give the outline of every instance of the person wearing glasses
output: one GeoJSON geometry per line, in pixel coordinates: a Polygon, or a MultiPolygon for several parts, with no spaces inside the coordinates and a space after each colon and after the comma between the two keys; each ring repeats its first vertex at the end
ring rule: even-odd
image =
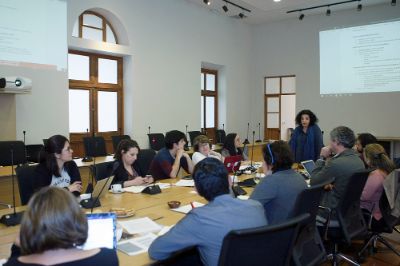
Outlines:
{"type": "Polygon", "coordinates": [[[259,184],[255,188],[249,199],[258,200],[264,207],[266,217],[270,224],[274,224],[284,222],[292,211],[294,205],[298,195],[305,189],[307,188],[307,184],[302,176],[291,168],[293,163],[293,157],[289,145],[284,141],[278,141],[267,144],[263,149],[263,169],[265,176],[259,184]]]}
{"type": "Polygon", "coordinates": [[[211,144],[207,136],[203,135],[198,135],[194,140],[194,145],[193,147],[195,152],[193,153],[192,158],[193,164],[195,165],[202,160],[208,157],[216,158],[222,162],[224,161],[224,160],[223,156],[219,153],[212,150],[211,149],[211,144]]]}
{"type": "Polygon", "coordinates": [[[64,188],[78,196],[82,190],[82,184],[79,170],[76,164],[72,159],[73,151],[67,138],[61,135],[55,135],[49,138],[44,148],[44,157],[40,164],[36,167],[35,171],[34,192],[45,186],[52,186],[64,188]]]}

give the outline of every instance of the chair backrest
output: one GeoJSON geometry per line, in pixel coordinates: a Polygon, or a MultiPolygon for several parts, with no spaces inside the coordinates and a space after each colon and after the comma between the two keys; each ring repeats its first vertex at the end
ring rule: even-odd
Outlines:
{"type": "Polygon", "coordinates": [[[316,217],[319,207],[318,209],[324,190],[324,186],[333,182],[334,177],[326,182],[306,189],[299,194],[290,217],[294,217],[306,213],[311,215],[304,225],[300,227],[298,236],[295,242],[292,257],[293,263],[296,265],[316,265],[323,261],[326,255],[325,249],[322,241],[316,226],[316,217]]]}
{"type": "Polygon", "coordinates": [[[95,137],[83,137],[84,147],[86,156],[98,157],[99,156],[105,156],[107,155],[105,141],[103,137],[101,136],[97,136],[95,137]]]}
{"type": "Polygon", "coordinates": [[[0,141],[0,166],[9,166],[13,164],[15,165],[24,164],[26,161],[25,146],[23,142],[21,141],[0,141]]]}
{"type": "Polygon", "coordinates": [[[149,135],[148,133],[149,143],[150,148],[156,151],[158,151],[164,147],[165,147],[165,138],[163,133],[150,133],[149,135]]]}
{"type": "Polygon", "coordinates": [[[91,172],[94,177],[96,180],[97,181],[110,177],[113,173],[114,168],[113,170],[114,161],[109,161],[111,162],[105,162],[90,166],[91,172]]]}
{"type": "Polygon", "coordinates": [[[365,171],[357,172],[352,175],[348,183],[342,196],[339,200],[337,208],[335,210],[342,234],[343,234],[343,239],[349,244],[351,244],[351,239],[366,232],[367,228],[366,224],[361,211],[360,204],[360,198],[364,187],[369,175],[370,171],[366,170],[365,171]]]}
{"type": "Polygon", "coordinates": [[[304,214],[282,223],[270,226],[266,226],[248,229],[234,230],[228,233],[223,240],[219,261],[219,265],[231,265],[249,265],[253,266],[262,265],[287,265],[289,264],[292,252],[293,244],[298,232],[299,225],[309,218],[309,214],[304,214]]]}
{"type": "Polygon", "coordinates": [[[225,142],[226,136],[225,130],[217,129],[215,135],[216,133],[216,143],[221,144],[223,144],[225,142]]]}
{"type": "Polygon", "coordinates": [[[20,166],[15,169],[16,172],[19,191],[21,203],[22,205],[26,205],[29,201],[34,192],[35,170],[36,166],[20,166]]]}
{"type": "Polygon", "coordinates": [[[152,161],[156,154],[156,153],[154,150],[150,149],[141,149],[138,155],[137,159],[135,163],[139,170],[141,174],[145,175],[149,174],[150,165],[152,161]]]}
{"type": "Polygon", "coordinates": [[[191,146],[195,145],[194,144],[194,142],[193,144],[195,138],[200,135],[201,135],[203,134],[199,131],[189,131],[188,133],[189,135],[191,146]]]}
{"type": "Polygon", "coordinates": [[[44,145],[42,144],[33,144],[31,145],[26,145],[26,153],[27,161],[36,163],[40,163],[41,159],[41,153],[44,152],[44,145]]]}
{"type": "MultiPolygon", "coordinates": [[[[400,224],[400,217],[396,217],[392,215],[392,209],[391,209],[385,189],[384,189],[380,198],[379,203],[379,207],[382,214],[382,216],[386,226],[385,227],[387,233],[393,231],[393,227],[400,224]]],[[[393,191],[397,194],[400,192],[396,191],[395,192],[396,189],[400,189],[400,169],[396,169],[391,173],[389,174],[394,175],[395,181],[397,185],[393,191]]]]}
{"type": "Polygon", "coordinates": [[[118,135],[114,136],[111,136],[113,145],[114,153],[116,152],[118,145],[119,144],[121,140],[126,139],[130,139],[132,138],[128,135],[118,135]]]}

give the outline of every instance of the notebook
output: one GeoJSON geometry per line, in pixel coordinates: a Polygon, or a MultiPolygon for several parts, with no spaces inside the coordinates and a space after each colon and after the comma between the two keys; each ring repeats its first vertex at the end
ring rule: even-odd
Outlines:
{"type": "Polygon", "coordinates": [[[116,232],[116,213],[95,213],[93,214],[86,214],[88,221],[88,237],[86,243],[81,247],[86,250],[97,248],[101,248],[103,247],[111,249],[115,249],[117,245],[116,232]]]}
{"type": "Polygon", "coordinates": [[[311,174],[315,167],[315,162],[312,160],[309,160],[301,162],[301,164],[303,167],[305,171],[307,176],[310,178],[311,176],[311,174]]]}

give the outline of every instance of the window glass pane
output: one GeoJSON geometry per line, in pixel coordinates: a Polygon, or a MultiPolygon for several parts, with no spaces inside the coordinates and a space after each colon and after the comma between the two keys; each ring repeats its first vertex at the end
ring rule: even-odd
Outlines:
{"type": "Polygon", "coordinates": [[[111,92],[99,91],[98,94],[98,131],[101,132],[118,131],[118,109],[117,92],[111,92]]]}
{"type": "Polygon", "coordinates": [[[84,14],[83,17],[83,25],[86,25],[99,28],[103,28],[102,25],[102,18],[99,17],[95,15],[89,14],[84,14]]]}
{"type": "Polygon", "coordinates": [[[69,89],[69,129],[70,133],[77,133],[86,132],[86,130],[90,128],[89,107],[89,90],[81,90],[69,89]]]}
{"type": "Polygon", "coordinates": [[[204,75],[205,74],[201,73],[201,90],[202,90],[206,89],[204,87],[204,75]]]}
{"type": "Polygon", "coordinates": [[[280,109],[279,104],[279,97],[268,97],[267,100],[267,112],[279,112],[280,109]]]}
{"type": "Polygon", "coordinates": [[[267,128],[279,128],[279,114],[275,113],[268,113],[267,116],[267,128]]]}
{"type": "Polygon", "coordinates": [[[72,35],[74,37],[79,37],[79,25],[78,20],[77,20],[74,25],[72,35]]]}
{"type": "Polygon", "coordinates": [[[280,93],[280,85],[279,83],[280,79],[278,78],[266,78],[265,86],[265,93],[268,94],[276,94],[280,93]]]}
{"type": "Polygon", "coordinates": [[[109,25],[106,25],[106,42],[111,43],[117,44],[116,43],[116,42],[114,34],[111,29],[109,25]]]}
{"type": "Polygon", "coordinates": [[[204,96],[201,96],[201,128],[204,128],[204,96]]]}
{"type": "Polygon", "coordinates": [[[117,75],[118,77],[118,71],[117,60],[115,60],[99,58],[98,61],[98,79],[99,83],[106,83],[117,84],[118,82],[117,75]]]}
{"type": "Polygon", "coordinates": [[[214,121],[215,115],[214,111],[215,107],[214,101],[215,103],[215,98],[213,97],[206,97],[206,128],[211,128],[215,127],[214,121]]]}
{"type": "Polygon", "coordinates": [[[211,91],[215,91],[215,75],[213,74],[206,74],[206,90],[211,91]]]}
{"type": "Polygon", "coordinates": [[[295,93],[296,91],[295,81],[295,77],[283,77],[282,80],[282,93],[295,93]]]}
{"type": "Polygon", "coordinates": [[[83,80],[88,81],[89,79],[89,58],[88,56],[73,54],[68,54],[68,78],[70,79],[79,80],[83,80]]]}
{"type": "Polygon", "coordinates": [[[101,30],[90,28],[83,26],[82,29],[82,38],[89,39],[102,42],[103,40],[103,31],[101,30]]]}

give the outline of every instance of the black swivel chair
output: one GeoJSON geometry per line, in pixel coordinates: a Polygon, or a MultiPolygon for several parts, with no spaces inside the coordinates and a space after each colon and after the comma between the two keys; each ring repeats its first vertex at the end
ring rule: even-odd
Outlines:
{"type": "Polygon", "coordinates": [[[202,135],[204,134],[199,131],[189,131],[188,133],[189,135],[191,146],[193,146],[194,140],[197,136],[202,135]]]}
{"type": "Polygon", "coordinates": [[[165,140],[164,134],[160,133],[152,133],[148,134],[150,148],[156,151],[158,151],[163,148],[165,147],[165,140]]]}
{"type": "Polygon", "coordinates": [[[322,261],[326,260],[326,254],[324,246],[316,225],[316,217],[319,207],[318,209],[324,190],[324,186],[331,183],[335,180],[333,178],[324,183],[316,185],[306,189],[298,196],[291,215],[289,217],[294,217],[306,213],[310,214],[309,219],[300,227],[298,236],[295,242],[292,258],[292,264],[299,266],[306,266],[319,265],[322,261]]]}
{"type": "Polygon", "coordinates": [[[216,133],[216,142],[217,144],[221,144],[225,143],[226,135],[225,130],[217,129],[215,135],[216,133]]]}
{"type": "Polygon", "coordinates": [[[338,265],[338,261],[342,259],[354,265],[359,265],[358,263],[338,251],[339,244],[343,243],[351,246],[351,241],[357,237],[361,237],[366,235],[367,229],[365,221],[360,208],[360,197],[368,177],[370,171],[357,172],[352,175],[341,198],[339,199],[338,206],[334,209],[329,211],[337,217],[331,220],[329,219],[324,223],[325,229],[324,234],[328,241],[332,242],[334,246],[332,253],[328,255],[328,259],[331,260],[333,265],[338,265]]]}
{"type": "Polygon", "coordinates": [[[126,139],[130,139],[132,138],[128,135],[118,135],[114,136],[111,136],[114,150],[114,154],[116,152],[118,145],[119,144],[121,140],[126,139]]]}
{"type": "Polygon", "coordinates": [[[102,136],[98,136],[96,137],[83,137],[84,148],[86,156],[95,157],[103,156],[107,156],[105,140],[102,136]]]}
{"type": "MultiPolygon", "coordinates": [[[[383,233],[390,234],[393,232],[396,226],[400,224],[400,217],[396,217],[391,214],[391,209],[389,204],[388,199],[384,190],[380,199],[379,203],[379,207],[381,211],[382,215],[380,222],[375,222],[372,213],[369,213],[369,221],[368,228],[370,233],[370,237],[364,246],[358,254],[359,257],[361,257],[364,251],[368,248],[371,243],[373,244],[373,251],[377,253],[376,242],[378,241],[394,252],[398,256],[400,256],[400,251],[396,250],[391,243],[390,243],[384,238],[383,233]]],[[[398,187],[400,187],[400,170],[396,170],[391,174],[395,174],[395,178],[397,179],[398,187]]],[[[399,232],[397,230],[394,231],[399,232]]]]}
{"type": "Polygon", "coordinates": [[[29,201],[31,197],[34,193],[35,171],[36,166],[20,166],[16,168],[16,172],[18,184],[21,203],[22,205],[26,205],[29,201]]]}
{"type": "Polygon", "coordinates": [[[30,162],[36,163],[40,163],[41,159],[41,154],[44,150],[44,145],[40,144],[34,144],[30,145],[26,145],[26,151],[27,161],[30,162]]]}
{"type": "Polygon", "coordinates": [[[298,230],[300,225],[309,218],[309,214],[304,214],[279,224],[254,228],[250,229],[234,230],[227,234],[223,241],[218,266],[225,266],[227,265],[232,266],[238,265],[239,266],[247,265],[256,266],[272,265],[277,266],[289,264],[292,252],[294,241],[297,236],[298,230]]]}
{"type": "Polygon", "coordinates": [[[110,177],[113,173],[114,161],[109,161],[111,162],[105,162],[94,165],[91,165],[90,168],[92,175],[95,179],[97,181],[110,177]]]}
{"type": "Polygon", "coordinates": [[[150,165],[152,161],[156,154],[156,152],[152,149],[141,149],[138,155],[137,159],[135,163],[138,168],[139,171],[144,175],[150,174],[149,173],[150,165]]]}

